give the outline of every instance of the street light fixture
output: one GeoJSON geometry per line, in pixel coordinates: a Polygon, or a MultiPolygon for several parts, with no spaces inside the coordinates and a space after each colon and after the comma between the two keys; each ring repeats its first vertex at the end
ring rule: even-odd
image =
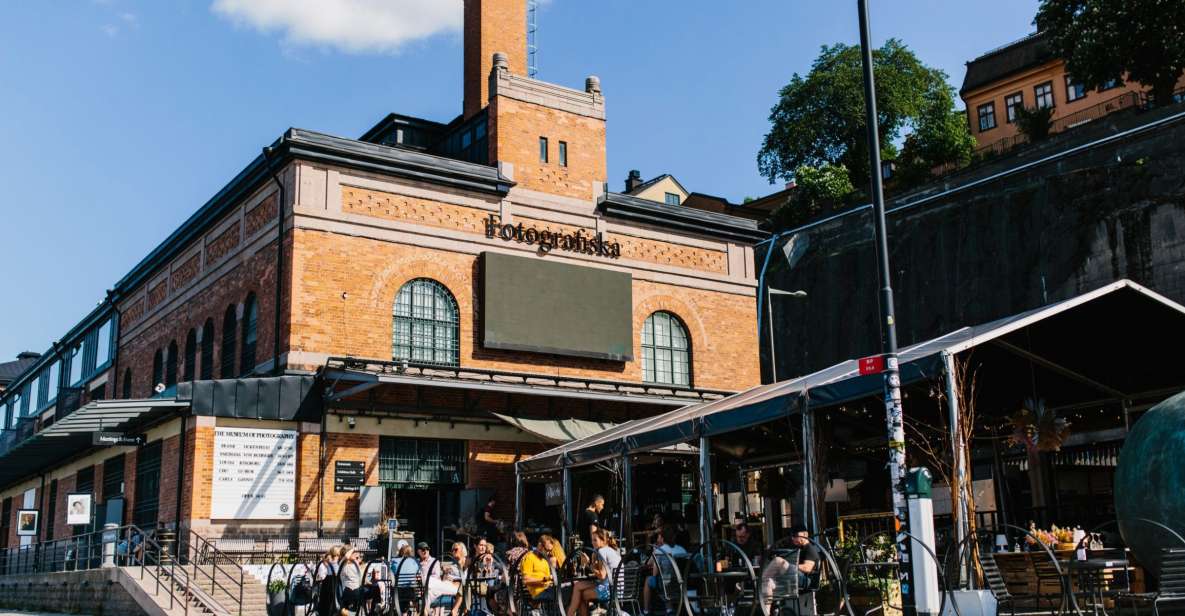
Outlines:
{"type": "Polygon", "coordinates": [[[805,298],[809,295],[803,290],[787,291],[767,286],[767,315],[769,334],[771,379],[771,383],[777,383],[775,344],[773,321],[772,302],[772,296],[777,295],[798,298],[805,298]]]}

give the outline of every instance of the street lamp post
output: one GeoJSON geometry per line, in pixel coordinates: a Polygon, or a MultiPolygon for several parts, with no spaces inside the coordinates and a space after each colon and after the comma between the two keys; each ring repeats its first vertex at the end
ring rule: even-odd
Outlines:
{"type": "Polygon", "coordinates": [[[867,130],[871,178],[871,196],[873,202],[876,246],[880,291],[884,392],[893,509],[897,523],[897,549],[904,616],[913,616],[917,613],[914,592],[912,561],[910,550],[908,508],[904,488],[906,468],[905,448],[895,325],[894,304],[891,284],[880,154],[878,119],[876,107],[874,74],[867,0],[857,0],[859,15],[867,130]]]}
{"type": "Polygon", "coordinates": [[[778,379],[776,371],[777,367],[776,361],[774,328],[773,323],[772,300],[772,295],[778,295],[790,297],[801,298],[807,297],[807,292],[802,290],[792,291],[786,291],[767,286],[767,313],[770,353],[771,383],[776,383],[778,379]]]}

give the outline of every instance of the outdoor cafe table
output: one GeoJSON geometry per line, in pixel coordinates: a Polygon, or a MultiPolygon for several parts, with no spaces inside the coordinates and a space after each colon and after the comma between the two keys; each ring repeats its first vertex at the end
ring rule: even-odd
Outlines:
{"type": "Polygon", "coordinates": [[[751,579],[750,571],[739,569],[728,569],[723,571],[702,573],[698,572],[688,573],[687,580],[688,585],[694,581],[701,581],[715,586],[715,597],[720,605],[704,606],[703,602],[707,597],[699,597],[701,608],[699,613],[710,612],[725,607],[725,598],[730,585],[735,585],[751,579]]]}
{"type": "Polygon", "coordinates": [[[1130,567],[1129,561],[1125,559],[1092,558],[1084,560],[1070,560],[1065,564],[1067,571],[1078,574],[1071,578],[1072,583],[1076,582],[1083,593],[1090,597],[1094,614],[1107,614],[1105,607],[1105,593],[1108,582],[1114,580],[1114,572],[1118,570],[1128,571],[1130,567]]]}

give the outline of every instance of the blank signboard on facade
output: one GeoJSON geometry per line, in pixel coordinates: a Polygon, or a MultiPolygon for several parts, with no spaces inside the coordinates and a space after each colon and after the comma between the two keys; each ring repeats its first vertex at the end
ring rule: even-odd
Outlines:
{"type": "Polygon", "coordinates": [[[486,252],[483,256],[483,302],[482,321],[483,343],[486,348],[545,353],[621,361],[632,360],[632,279],[631,274],[598,268],[569,265],[549,260],[486,252]]]}

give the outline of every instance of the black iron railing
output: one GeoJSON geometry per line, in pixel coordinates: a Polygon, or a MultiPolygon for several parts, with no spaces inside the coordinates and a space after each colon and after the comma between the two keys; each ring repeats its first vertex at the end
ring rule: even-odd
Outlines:
{"type": "Polygon", "coordinates": [[[0,576],[90,570],[111,567],[134,568],[141,580],[150,579],[159,605],[170,610],[180,606],[184,614],[195,602],[205,612],[242,615],[245,575],[242,567],[233,559],[219,551],[213,544],[193,531],[187,531],[168,539],[145,532],[133,525],[89,532],[62,539],[0,550],[0,576]]]}

